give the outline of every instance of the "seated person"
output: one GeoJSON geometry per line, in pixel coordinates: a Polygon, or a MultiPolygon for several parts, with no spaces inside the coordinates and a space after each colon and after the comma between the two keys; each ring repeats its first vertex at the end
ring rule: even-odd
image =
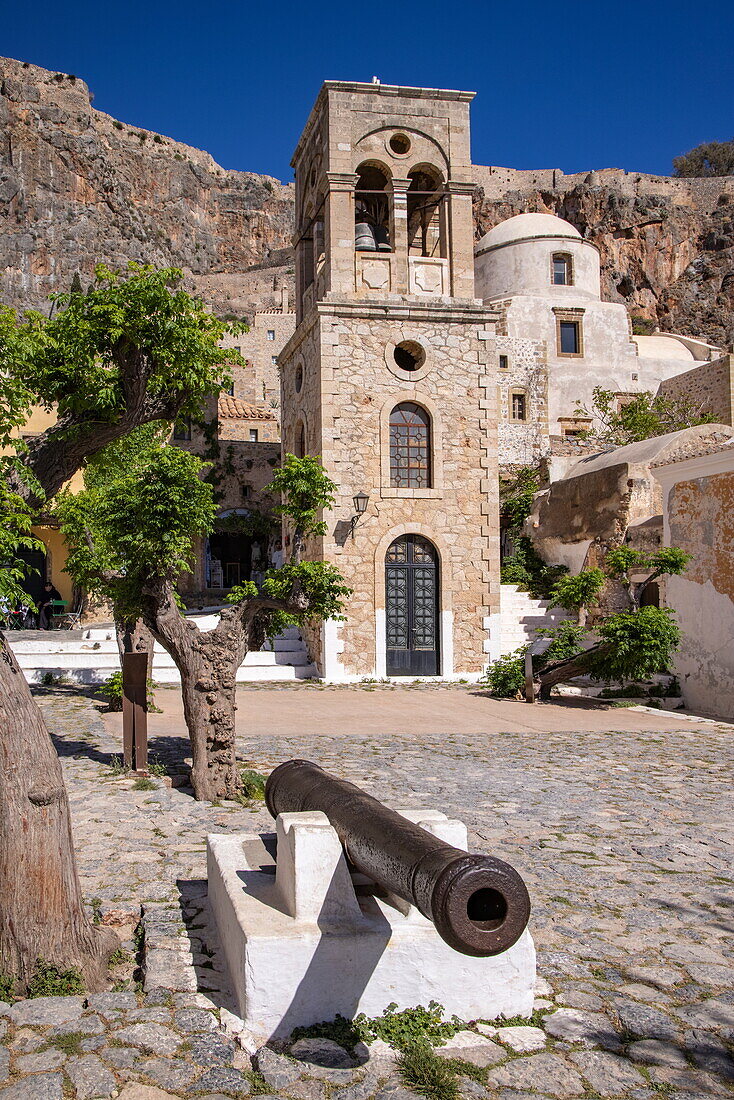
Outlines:
{"type": "Polygon", "coordinates": [[[39,629],[46,630],[52,629],[53,607],[53,601],[61,599],[60,593],[49,580],[44,584],[44,588],[39,603],[39,629]]]}

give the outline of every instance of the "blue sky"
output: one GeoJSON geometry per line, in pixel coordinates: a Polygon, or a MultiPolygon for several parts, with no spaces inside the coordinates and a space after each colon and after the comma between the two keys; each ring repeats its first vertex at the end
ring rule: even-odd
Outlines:
{"type": "Polygon", "coordinates": [[[291,152],[323,79],[362,80],[476,90],[472,114],[473,162],[523,168],[554,167],[570,172],[607,166],[669,175],[672,157],[705,140],[734,138],[734,5],[731,1],[652,3],[618,0],[614,3],[526,0],[525,4],[426,0],[422,3],[336,3],[331,0],[260,2],[125,0],[116,4],[88,0],[40,1],[13,9],[4,20],[0,53],[84,78],[95,95],[95,106],[130,124],[146,127],[207,150],[225,167],[268,173],[289,181],[291,152]]]}

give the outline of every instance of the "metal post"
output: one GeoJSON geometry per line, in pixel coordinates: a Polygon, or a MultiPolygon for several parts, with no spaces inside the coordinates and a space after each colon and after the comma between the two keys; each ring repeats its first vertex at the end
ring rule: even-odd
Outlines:
{"type": "Polygon", "coordinates": [[[141,775],[147,775],[147,685],[148,657],[147,653],[130,652],[123,655],[122,670],[123,716],[123,746],[125,766],[141,775]]]}

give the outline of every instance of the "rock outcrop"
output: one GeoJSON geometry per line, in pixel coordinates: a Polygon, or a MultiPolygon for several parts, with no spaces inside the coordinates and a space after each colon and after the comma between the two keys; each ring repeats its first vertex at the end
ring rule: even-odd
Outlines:
{"type": "MultiPolygon", "coordinates": [[[[293,188],[271,177],[222,169],[207,153],[116,120],[92,107],[88,88],[81,79],[5,58],[0,62],[0,240],[1,300],[18,308],[47,308],[48,293],[67,289],[76,270],[88,279],[97,260],[120,267],[130,259],[182,267],[188,284],[218,313],[242,316],[277,302],[276,289],[292,283],[293,188]]],[[[555,169],[527,171],[477,166],[476,237],[504,218],[526,211],[549,211],[567,219],[600,248],[605,296],[626,303],[633,314],[663,327],[728,345],[734,344],[734,177],[682,180],[609,170],[569,176],[555,169]]]]}

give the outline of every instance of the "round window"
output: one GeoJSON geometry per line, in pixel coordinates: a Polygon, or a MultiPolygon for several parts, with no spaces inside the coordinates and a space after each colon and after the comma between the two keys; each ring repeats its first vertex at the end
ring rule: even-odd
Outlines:
{"type": "Polygon", "coordinates": [[[294,384],[296,393],[300,393],[303,383],[303,367],[300,363],[296,368],[294,384]]]}
{"type": "Polygon", "coordinates": [[[406,155],[411,150],[411,143],[409,137],[403,133],[396,133],[391,136],[388,143],[390,149],[395,155],[402,156],[406,155]]]}
{"type": "Polygon", "coordinates": [[[405,371],[410,372],[418,370],[424,365],[426,357],[425,351],[421,345],[414,341],[404,341],[396,345],[393,353],[394,361],[399,368],[405,371]]]}

